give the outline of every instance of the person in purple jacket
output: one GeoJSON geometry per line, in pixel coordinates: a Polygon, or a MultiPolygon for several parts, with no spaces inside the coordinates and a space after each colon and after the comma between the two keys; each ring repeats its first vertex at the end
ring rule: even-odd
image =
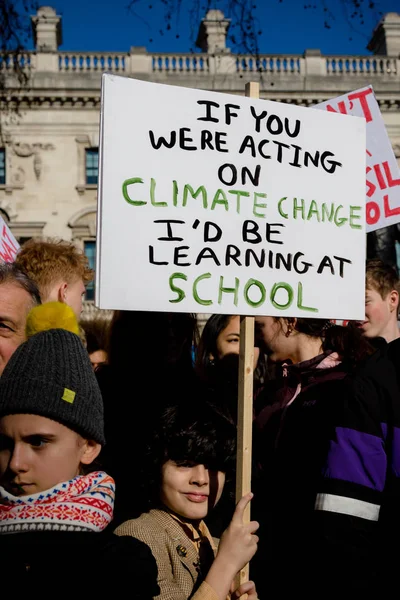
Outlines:
{"type": "Polygon", "coordinates": [[[255,581],[261,597],[289,597],[294,594],[312,597],[329,594],[370,594],[388,584],[389,578],[384,575],[388,564],[384,557],[394,531],[398,531],[400,456],[397,431],[400,424],[400,396],[393,365],[382,350],[375,351],[355,326],[341,327],[320,319],[256,317],[258,342],[277,366],[277,380],[268,383],[257,400],[255,426],[254,516],[260,522],[261,542],[252,577],[255,581]]]}

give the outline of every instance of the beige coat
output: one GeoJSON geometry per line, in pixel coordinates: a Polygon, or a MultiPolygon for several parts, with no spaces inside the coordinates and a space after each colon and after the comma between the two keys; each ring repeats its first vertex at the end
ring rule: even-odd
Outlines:
{"type": "Polygon", "coordinates": [[[160,588],[160,595],[155,598],[158,600],[210,600],[218,600],[217,594],[204,580],[192,596],[193,589],[199,576],[198,569],[199,556],[193,543],[185,533],[180,523],[165,511],[159,510],[152,510],[148,513],[142,514],[139,518],[125,522],[116,529],[115,533],[120,536],[133,536],[147,544],[150,548],[156,560],[158,569],[158,584],[160,588]]]}

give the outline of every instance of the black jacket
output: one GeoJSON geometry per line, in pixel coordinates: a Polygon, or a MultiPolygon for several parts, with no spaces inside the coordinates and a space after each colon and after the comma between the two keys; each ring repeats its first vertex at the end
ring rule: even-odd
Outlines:
{"type": "Polygon", "coordinates": [[[260,546],[254,562],[253,573],[261,597],[273,594],[275,598],[286,598],[295,593],[312,597],[328,594],[336,595],[380,593],[385,586],[389,588],[390,576],[396,572],[388,566],[393,559],[393,565],[400,560],[398,551],[400,503],[400,450],[398,433],[400,424],[400,394],[393,367],[385,349],[377,352],[355,371],[347,372],[344,365],[329,369],[293,370],[292,390],[301,381],[302,391],[291,404],[287,404],[285,389],[271,391],[266,389],[264,404],[256,420],[256,456],[262,469],[258,482],[256,477],[252,485],[256,495],[253,504],[253,516],[261,521],[260,546]]]}
{"type": "Polygon", "coordinates": [[[159,593],[156,562],[147,545],[132,537],[117,537],[109,527],[101,533],[83,532],[28,532],[0,535],[0,570],[1,590],[12,593],[15,598],[73,597],[77,599],[84,598],[107,598],[109,591],[115,599],[125,596],[131,599],[150,600],[159,593]]]}

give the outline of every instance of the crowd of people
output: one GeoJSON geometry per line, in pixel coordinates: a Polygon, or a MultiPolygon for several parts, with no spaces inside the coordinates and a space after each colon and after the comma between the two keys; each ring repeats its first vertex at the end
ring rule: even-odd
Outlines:
{"type": "Polygon", "coordinates": [[[399,280],[395,269],[379,260],[367,261],[365,320],[344,326],[320,319],[256,316],[254,368],[252,492],[234,504],[240,319],[239,315],[211,315],[200,333],[195,315],[127,311],[82,318],[82,303],[86,285],[94,278],[85,256],[70,242],[52,239],[32,239],[22,246],[14,263],[0,264],[0,543],[3,589],[18,589],[22,597],[44,582],[76,586],[76,597],[103,590],[129,590],[130,598],[169,600],[216,600],[277,597],[383,593],[395,577],[396,546],[400,533],[400,383],[399,280]],[[251,581],[238,585],[236,575],[249,561],[251,581]],[[253,520],[248,524],[243,515],[250,502],[253,520]]]}

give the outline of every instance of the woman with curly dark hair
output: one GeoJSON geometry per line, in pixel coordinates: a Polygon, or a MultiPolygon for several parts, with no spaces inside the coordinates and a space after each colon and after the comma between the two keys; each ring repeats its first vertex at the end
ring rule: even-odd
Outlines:
{"type": "MultiPolygon", "coordinates": [[[[235,576],[253,556],[256,551],[258,539],[255,534],[259,523],[243,524],[243,511],[253,495],[246,495],[239,502],[229,526],[222,536],[218,551],[206,525],[204,519],[217,503],[222,493],[226,477],[231,476],[234,465],[236,431],[234,426],[221,412],[204,402],[196,405],[189,401],[174,407],[168,408],[157,423],[144,467],[146,493],[142,496],[148,499],[147,511],[138,518],[125,522],[115,530],[118,536],[134,536],[149,546],[157,562],[160,593],[158,600],[226,600],[235,576]]],[[[249,582],[232,591],[232,598],[239,598],[246,593],[249,600],[255,600],[257,596],[254,584],[249,582]]]]}

